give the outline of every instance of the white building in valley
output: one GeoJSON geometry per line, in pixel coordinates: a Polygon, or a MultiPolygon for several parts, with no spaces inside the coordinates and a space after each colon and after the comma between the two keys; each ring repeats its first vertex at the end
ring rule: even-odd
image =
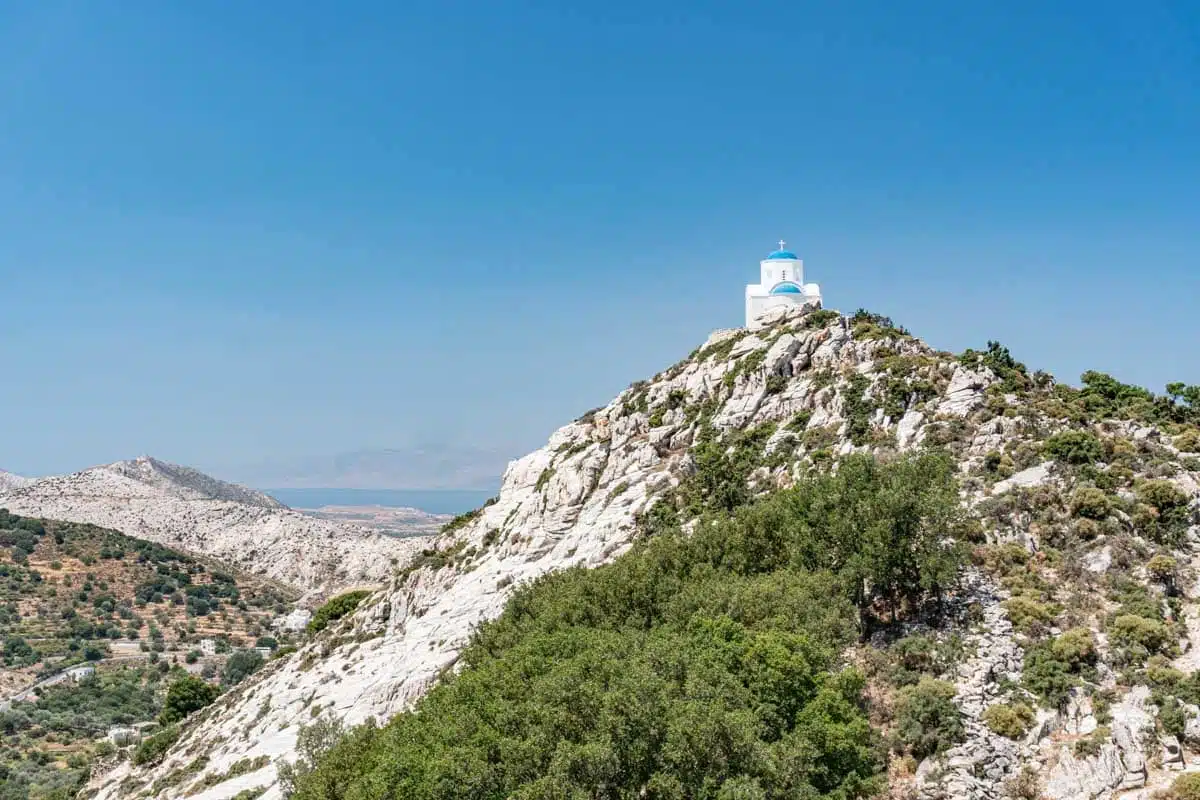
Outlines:
{"type": "Polygon", "coordinates": [[[72,681],[78,683],[91,678],[95,676],[95,667],[90,665],[81,665],[67,670],[65,673],[72,681]]]}
{"type": "Polygon", "coordinates": [[[820,288],[816,283],[804,284],[803,263],[794,252],[784,249],[785,242],[781,240],[777,249],[760,262],[760,283],[746,286],[745,296],[746,324],[748,328],[754,320],[768,310],[783,306],[800,306],[821,301],[820,288]]]}

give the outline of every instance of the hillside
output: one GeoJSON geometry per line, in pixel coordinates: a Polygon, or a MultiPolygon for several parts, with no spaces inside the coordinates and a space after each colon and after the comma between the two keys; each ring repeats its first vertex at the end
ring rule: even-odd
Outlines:
{"type": "Polygon", "coordinates": [[[22,488],[31,484],[33,480],[16,474],[0,470],[0,493],[10,490],[22,488]]]}
{"type": "Polygon", "coordinates": [[[227,656],[201,653],[207,640],[221,653],[262,644],[271,649],[288,635],[274,630],[273,621],[291,609],[294,594],[262,579],[238,576],[186,554],[94,526],[18,517],[0,510],[0,725],[9,746],[0,750],[0,777],[6,777],[3,798],[48,798],[86,778],[87,761],[103,751],[95,743],[113,726],[151,721],[160,709],[166,674],[172,667],[216,675],[227,656]],[[72,679],[80,670],[98,673],[82,683],[72,679]]]}
{"type": "MultiPolygon", "coordinates": [[[[1124,787],[1168,786],[1177,750],[1162,751],[1155,738],[1200,733],[1194,638],[1200,635],[1194,564],[1200,472],[1200,389],[1177,384],[1160,397],[1093,372],[1075,389],[1026,368],[999,345],[957,355],[934,350],[882,316],[813,311],[767,318],[759,330],[720,331],[684,360],[554,433],[546,446],[509,465],[497,500],[449,525],[438,541],[349,617],[207,710],[155,767],[120,766],[93,781],[99,798],[184,796],[190,788],[153,786],[201,754],[213,768],[262,764],[197,794],[204,800],[281,792],[271,760],[313,747],[313,720],[341,720],[347,727],[410,709],[448,667],[466,669],[429,698],[429,715],[458,724],[472,686],[496,700],[495,734],[476,726],[469,740],[441,741],[410,714],[378,734],[360,731],[302,789],[304,797],[335,797],[320,788],[373,777],[377,791],[407,773],[378,756],[390,741],[425,741],[429,785],[521,787],[520,797],[566,796],[572,780],[595,786],[602,775],[641,774],[591,736],[598,721],[569,713],[560,689],[590,686],[603,661],[560,676],[535,648],[540,639],[568,625],[601,657],[604,637],[636,620],[643,639],[612,640],[612,648],[660,646],[684,659],[695,640],[673,638],[708,601],[681,582],[631,617],[621,597],[654,597],[664,568],[710,570],[711,593],[761,573],[797,587],[745,596],[728,609],[733,621],[781,646],[782,670],[798,632],[820,644],[805,656],[816,687],[763,725],[725,729],[806,739],[792,755],[799,783],[778,783],[781,751],[765,771],[738,766],[727,790],[682,788],[668,771],[636,791],[654,796],[787,797],[798,785],[857,797],[883,782],[918,796],[1094,798],[1124,787]],[[505,770],[528,757],[536,787],[475,760],[475,736],[498,744],[513,725],[557,724],[582,726],[552,729],[581,750],[504,752],[505,770]],[[511,717],[504,666],[521,654],[554,685],[529,687],[545,705],[511,717]],[[803,598],[828,597],[829,619],[786,618],[803,598]],[[479,623],[497,618],[520,588],[512,613],[482,630],[465,662],[457,661],[479,623]],[[571,572],[560,581],[537,581],[551,572],[606,564],[616,571],[571,572]],[[902,460],[916,453],[949,459],[950,469],[902,460]],[[927,542],[938,532],[953,560],[943,562],[927,542]],[[830,466],[868,459],[831,482],[830,466]],[[916,563],[906,544],[917,534],[923,543],[916,563]],[[666,554],[652,546],[683,536],[666,554]],[[708,549],[688,556],[692,540],[708,549]]],[[[769,675],[744,660],[728,664],[729,677],[781,707],[769,675]]],[[[662,740],[634,737],[642,758],[665,759],[662,740]]],[[[729,755],[717,734],[698,771],[729,755]]],[[[702,701],[671,695],[672,710],[702,701]]],[[[531,730],[530,748],[546,743],[531,730]]],[[[766,714],[751,702],[742,713],[766,714]]]]}
{"type": "Polygon", "coordinates": [[[379,583],[389,575],[394,564],[404,562],[419,546],[419,541],[385,536],[359,526],[312,518],[288,509],[267,495],[210,477],[192,469],[144,457],[39,480],[23,487],[0,491],[0,507],[19,514],[92,524],[121,531],[128,535],[218,559],[241,570],[266,576],[307,592],[320,594],[349,586],[379,583]]]}

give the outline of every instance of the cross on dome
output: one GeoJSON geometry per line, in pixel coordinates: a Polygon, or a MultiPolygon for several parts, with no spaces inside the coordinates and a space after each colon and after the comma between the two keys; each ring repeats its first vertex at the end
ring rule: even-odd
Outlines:
{"type": "Polygon", "coordinates": [[[780,239],[778,243],[779,247],[779,250],[783,250],[786,244],[785,240],[780,239]]]}

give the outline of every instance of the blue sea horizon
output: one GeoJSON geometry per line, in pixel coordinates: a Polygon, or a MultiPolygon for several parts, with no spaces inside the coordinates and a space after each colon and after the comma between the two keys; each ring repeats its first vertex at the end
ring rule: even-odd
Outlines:
{"type": "Polygon", "coordinates": [[[459,514],[482,506],[485,501],[496,494],[496,490],[461,490],[457,489],[437,490],[318,488],[278,488],[261,490],[289,507],[311,509],[329,505],[362,506],[409,507],[436,514],[459,514]]]}

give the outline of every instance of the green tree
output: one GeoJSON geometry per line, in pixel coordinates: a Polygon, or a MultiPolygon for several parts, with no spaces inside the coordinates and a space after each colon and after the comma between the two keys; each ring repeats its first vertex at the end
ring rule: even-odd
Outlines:
{"type": "Polygon", "coordinates": [[[805,494],[801,517],[813,527],[808,556],[810,567],[834,569],[846,578],[856,604],[865,612],[878,600],[894,615],[904,602],[916,604],[926,597],[939,598],[954,580],[963,556],[959,542],[969,530],[966,515],[959,502],[953,461],[946,453],[934,452],[884,465],[865,455],[844,458],[836,474],[816,478],[812,491],[805,494]]]}
{"type": "Polygon", "coordinates": [[[262,666],[263,658],[256,650],[246,649],[240,649],[231,654],[226,661],[222,674],[222,684],[226,686],[235,686],[262,666]]]}
{"type": "Polygon", "coordinates": [[[165,726],[186,718],[190,714],[211,704],[219,693],[219,688],[193,675],[184,675],[173,681],[168,688],[159,720],[165,726]]]}
{"type": "MultiPolygon", "coordinates": [[[[346,732],[340,720],[330,717],[322,717],[308,725],[301,725],[297,735],[295,760],[290,762],[285,759],[280,759],[276,762],[280,789],[285,798],[290,798],[295,791],[297,781],[304,779],[312,772],[323,757],[346,736],[346,732]]],[[[364,727],[371,732],[375,731],[374,723],[364,727]]]]}
{"type": "MultiPolygon", "coordinates": [[[[841,655],[860,629],[860,615],[874,615],[877,605],[896,614],[936,596],[951,582],[960,553],[954,541],[969,532],[960,506],[952,461],[943,454],[928,453],[881,464],[863,456],[845,459],[835,474],[814,476],[760,501],[704,503],[695,525],[685,536],[672,514],[647,515],[654,532],[610,565],[552,573],[514,592],[500,617],[481,626],[463,651],[454,674],[446,676],[409,712],[381,727],[360,725],[317,758],[280,768],[298,800],[480,797],[546,798],[599,797],[835,797],[845,800],[870,796],[882,787],[881,746],[864,713],[863,676],[841,667],[841,655]]],[[[901,716],[913,752],[935,751],[962,734],[952,687],[926,680],[907,688],[901,716]]],[[[710,450],[714,464],[738,449],[710,450]]]]}

